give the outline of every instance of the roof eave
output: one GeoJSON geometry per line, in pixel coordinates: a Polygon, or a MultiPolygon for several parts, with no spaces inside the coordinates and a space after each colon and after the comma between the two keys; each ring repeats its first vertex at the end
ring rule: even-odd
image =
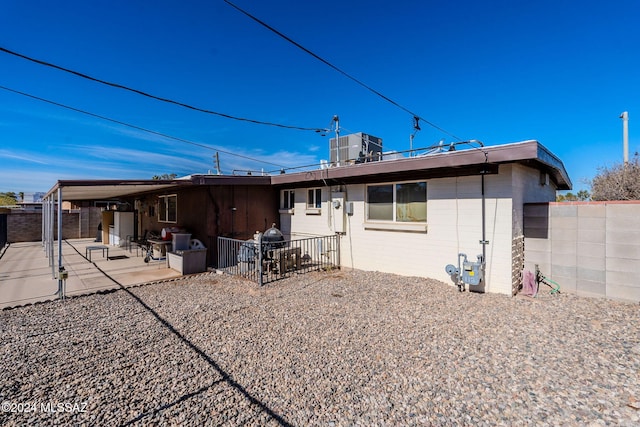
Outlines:
{"type": "Polygon", "coordinates": [[[419,157],[415,157],[350,165],[275,176],[272,177],[272,183],[279,186],[286,185],[294,185],[306,182],[363,179],[378,179],[382,176],[414,172],[435,174],[438,170],[446,176],[450,176],[452,170],[458,170],[462,174],[477,174],[478,167],[486,162],[492,164],[517,163],[536,163],[539,169],[550,171],[559,189],[571,189],[571,182],[561,161],[536,140],[520,142],[491,147],[476,148],[451,152],[446,152],[419,157]]]}
{"type": "Polygon", "coordinates": [[[120,198],[146,192],[188,185],[192,184],[190,180],[183,180],[178,179],[174,180],[59,180],[46,194],[44,199],[50,198],[56,201],[58,189],[62,191],[64,200],[99,200],[120,198]],[[75,191],[70,190],[65,193],[64,188],[70,189],[74,189],[75,191]]]}

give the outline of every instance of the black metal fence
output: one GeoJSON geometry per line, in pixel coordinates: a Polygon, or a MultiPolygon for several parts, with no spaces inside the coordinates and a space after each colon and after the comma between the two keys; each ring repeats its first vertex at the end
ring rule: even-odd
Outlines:
{"type": "Polygon", "coordinates": [[[339,267],[339,236],[335,235],[273,242],[262,241],[262,234],[255,240],[239,240],[222,237],[218,237],[217,247],[218,251],[218,269],[227,273],[244,277],[261,285],[298,274],[314,271],[339,267]]]}

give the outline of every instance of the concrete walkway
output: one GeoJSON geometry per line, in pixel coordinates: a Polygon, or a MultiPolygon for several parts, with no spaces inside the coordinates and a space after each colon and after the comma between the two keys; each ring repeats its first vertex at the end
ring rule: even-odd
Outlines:
{"type": "MultiPolygon", "coordinates": [[[[168,268],[165,261],[153,261],[145,264],[143,251],[136,253],[135,247],[131,251],[109,245],[109,261],[100,249],[93,251],[90,256],[92,261],[85,257],[87,246],[102,245],[91,239],[77,239],[62,242],[62,252],[63,265],[69,274],[66,283],[66,295],[70,296],[93,293],[98,291],[111,289],[173,278],[181,276],[178,271],[168,268]]],[[[0,258],[0,308],[10,307],[57,299],[58,280],[53,278],[52,269],[41,242],[24,242],[10,244],[0,258]]],[[[57,270],[57,243],[55,245],[54,264],[57,270]]]]}

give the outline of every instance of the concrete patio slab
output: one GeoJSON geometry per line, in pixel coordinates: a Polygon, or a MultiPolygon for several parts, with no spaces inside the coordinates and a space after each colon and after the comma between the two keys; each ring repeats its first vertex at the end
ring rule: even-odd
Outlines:
{"type": "MultiPolygon", "coordinates": [[[[106,290],[181,277],[178,271],[168,268],[165,261],[153,261],[145,264],[143,251],[136,252],[135,248],[129,250],[109,245],[109,260],[98,250],[92,252],[90,261],[85,257],[86,247],[96,245],[93,239],[76,239],[62,242],[62,258],[64,267],[69,273],[66,282],[66,296],[86,294],[106,290]]],[[[43,301],[57,299],[58,280],[54,278],[54,270],[51,266],[41,242],[25,242],[8,245],[0,259],[0,308],[24,305],[43,301]]],[[[57,271],[57,245],[53,263],[57,271]]]]}

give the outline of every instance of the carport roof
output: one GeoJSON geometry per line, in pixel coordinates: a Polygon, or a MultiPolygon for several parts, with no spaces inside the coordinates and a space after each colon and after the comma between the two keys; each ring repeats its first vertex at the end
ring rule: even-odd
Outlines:
{"type": "Polygon", "coordinates": [[[206,175],[191,175],[186,177],[172,180],[59,180],[47,193],[45,197],[57,200],[57,190],[61,189],[63,200],[71,201],[92,200],[107,200],[131,196],[160,190],[197,185],[270,185],[270,176],[228,176],[206,175]]]}
{"type": "Polygon", "coordinates": [[[45,196],[47,198],[51,196],[54,200],[57,200],[57,190],[61,188],[63,200],[107,200],[137,194],[174,187],[181,185],[190,185],[192,181],[166,180],[59,180],[45,196]]]}

